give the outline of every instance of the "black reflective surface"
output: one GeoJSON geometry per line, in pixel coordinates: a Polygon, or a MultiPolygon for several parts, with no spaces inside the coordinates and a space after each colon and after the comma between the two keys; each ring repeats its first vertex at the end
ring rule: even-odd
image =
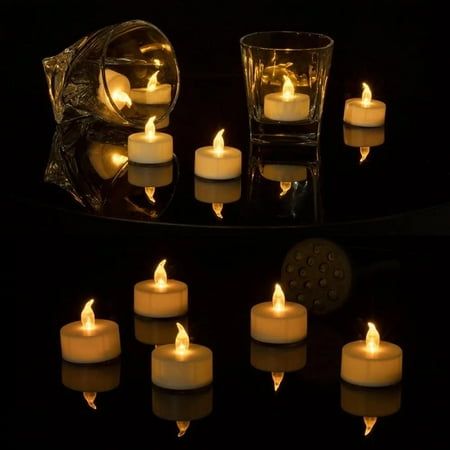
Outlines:
{"type": "Polygon", "coordinates": [[[438,83],[431,82],[428,52],[434,15],[414,1],[398,8],[379,2],[357,2],[310,5],[300,15],[298,2],[289,2],[288,12],[269,1],[251,2],[252,14],[237,14],[231,3],[217,18],[216,9],[185,2],[159,4],[143,15],[142,3],[112,1],[110,7],[90,1],[88,14],[80,2],[67,21],[67,5],[43,0],[42,5],[8,15],[8,45],[27,52],[14,75],[8,105],[20,106],[20,114],[5,120],[6,136],[15,142],[4,146],[6,191],[7,250],[12,249],[12,296],[4,300],[14,306],[15,375],[13,426],[7,437],[10,448],[42,444],[48,448],[213,448],[242,445],[252,448],[447,448],[447,319],[446,310],[450,219],[449,160],[445,132],[432,121],[434,88],[438,83]],[[162,167],[153,204],[142,187],[130,184],[124,149],[102,138],[118,134],[97,125],[72,124],[68,129],[58,129],[53,121],[40,59],[57,52],[89,31],[136,16],[152,21],[166,33],[176,49],[181,71],[181,92],[168,129],[174,136],[177,159],[171,170],[162,167]],[[265,165],[280,161],[249,146],[245,96],[238,44],[239,37],[254,30],[290,28],[324,32],[336,41],[325,106],[319,160],[298,171],[307,176],[280,197],[281,185],[262,176],[265,165]],[[151,331],[133,315],[133,284],[151,276],[156,263],[166,257],[169,276],[189,283],[190,308],[186,323],[193,342],[209,346],[215,352],[213,389],[200,392],[192,407],[188,396],[177,399],[153,389],[150,380],[151,331]],[[281,358],[288,368],[276,394],[263,349],[249,341],[249,315],[252,304],[269,300],[275,283],[281,282],[289,300],[301,302],[309,308],[309,331],[305,346],[288,348],[281,358]],[[356,392],[339,381],[340,348],[347,342],[364,336],[368,319],[376,322],[383,339],[399,344],[404,349],[404,376],[401,385],[392,391],[356,392]],[[61,361],[58,329],[68,322],[77,320],[84,301],[95,296],[97,317],[119,322],[123,354],[114,364],[83,373],[61,361]],[[240,200],[225,204],[218,220],[209,202],[197,200],[193,174],[193,150],[210,143],[217,129],[226,128],[226,143],[243,149],[245,168],[240,185],[222,186],[232,200],[240,190],[240,200]],[[388,109],[383,144],[375,146],[362,164],[359,148],[346,145],[341,115],[345,99],[359,94],[361,81],[369,82],[376,98],[385,101],[388,109]],[[178,438],[173,407],[178,404],[192,421],[184,436],[178,438]],[[366,438],[359,401],[381,416],[366,438]],[[44,182],[50,160],[64,166],[57,184],[44,182]],[[90,407],[80,390],[97,388],[96,411],[90,407]],[[62,136],[74,151],[61,152],[62,136]],[[14,30],[15,18],[25,26],[14,30]],[[112,153],[121,170],[110,163],[112,153]]]}

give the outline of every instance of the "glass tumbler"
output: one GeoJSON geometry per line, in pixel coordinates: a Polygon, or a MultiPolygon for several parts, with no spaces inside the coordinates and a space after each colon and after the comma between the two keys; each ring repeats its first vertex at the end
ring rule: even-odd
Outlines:
{"type": "Polygon", "coordinates": [[[322,113],[334,42],[331,38],[323,34],[289,31],[269,31],[249,34],[241,38],[240,44],[246,87],[251,140],[256,143],[311,144],[315,145],[318,143],[322,113]]]}

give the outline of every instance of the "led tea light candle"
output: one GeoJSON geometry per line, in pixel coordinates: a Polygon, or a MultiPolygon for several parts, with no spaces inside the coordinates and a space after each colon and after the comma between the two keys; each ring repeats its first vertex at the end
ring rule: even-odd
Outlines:
{"type": "Polygon", "coordinates": [[[341,367],[341,378],[349,383],[362,386],[373,387],[378,387],[392,385],[398,383],[402,377],[402,351],[400,347],[394,344],[384,341],[380,341],[380,336],[374,324],[369,322],[368,324],[369,328],[365,341],[362,340],[351,342],[343,346],[342,350],[341,367]]]}
{"type": "Polygon", "coordinates": [[[169,104],[171,101],[171,90],[172,88],[170,84],[160,84],[157,79],[159,70],[150,77],[147,86],[144,88],[133,88],[130,92],[130,96],[133,102],[140,104],[147,104],[151,105],[158,104],[169,104]]]}
{"type": "Polygon", "coordinates": [[[115,176],[128,160],[126,148],[122,146],[93,141],[88,144],[87,152],[90,163],[96,172],[104,181],[112,178],[115,176]]]}
{"type": "Polygon", "coordinates": [[[356,416],[363,417],[365,426],[364,435],[369,435],[376,423],[378,418],[395,414],[400,410],[401,404],[401,389],[400,385],[393,386],[375,389],[349,385],[346,383],[341,383],[341,408],[348,413],[356,416]]]}
{"type": "Polygon", "coordinates": [[[250,350],[250,361],[252,366],[259,370],[267,372],[271,372],[274,388],[277,391],[284,377],[284,373],[298,371],[304,368],[306,364],[306,344],[301,344],[285,346],[263,344],[252,340],[250,350]]]}
{"type": "Polygon", "coordinates": [[[369,155],[371,147],[381,146],[384,142],[384,127],[364,128],[344,125],[343,129],[344,141],[345,144],[352,147],[359,147],[361,156],[360,163],[364,162],[369,155]]]}
{"type": "Polygon", "coordinates": [[[277,121],[288,122],[299,121],[307,119],[309,115],[310,103],[310,99],[309,95],[300,93],[295,93],[295,88],[289,77],[285,75],[283,78],[284,80],[282,88],[282,92],[266,94],[264,98],[264,114],[266,118],[277,121]]]}
{"type": "Polygon", "coordinates": [[[147,317],[158,318],[164,318],[181,316],[187,313],[188,307],[188,286],[179,280],[167,279],[167,274],[164,267],[167,260],[163,259],[158,265],[155,271],[153,280],[146,280],[136,283],[134,289],[134,312],[139,315],[147,317]]]}
{"type": "Polygon", "coordinates": [[[302,340],[306,337],[307,331],[307,311],[305,307],[299,304],[291,302],[286,302],[284,294],[279,284],[276,284],[272,299],[272,302],[266,302],[260,303],[252,307],[251,312],[251,336],[258,341],[262,342],[278,344],[285,344],[297,342],[302,340]]]}
{"type": "Polygon", "coordinates": [[[241,175],[241,153],[238,149],[224,145],[223,134],[225,130],[223,129],[218,132],[213,141],[213,146],[207,146],[199,148],[195,152],[195,175],[202,178],[214,180],[224,180],[236,178],[241,175]]]}
{"type": "Polygon", "coordinates": [[[152,387],[152,409],[154,414],[159,418],[171,421],[175,421],[178,429],[178,437],[182,437],[186,432],[189,427],[191,421],[201,419],[211,414],[213,406],[213,390],[211,386],[204,389],[180,393],[179,392],[161,389],[157,387],[152,387]]]}
{"type": "Polygon", "coordinates": [[[151,116],[147,122],[145,128],[145,132],[141,132],[132,134],[128,137],[128,157],[131,162],[142,164],[159,164],[168,162],[173,159],[173,141],[172,136],[166,133],[159,132],[155,132],[155,127],[154,122],[157,116],[151,116]]]}
{"type": "MultiPolygon", "coordinates": [[[[115,106],[118,110],[122,110],[125,106],[130,107],[132,106],[132,101],[129,95],[130,93],[130,82],[126,76],[111,69],[106,69],[104,73],[105,73],[106,84],[112,100],[115,106]]],[[[104,104],[105,104],[110,111],[116,113],[116,111],[109,98],[106,92],[104,83],[101,71],[99,77],[99,86],[97,94],[97,98],[104,104]]]]}
{"type": "Polygon", "coordinates": [[[75,363],[97,363],[113,359],[119,356],[121,352],[119,330],[117,323],[109,320],[104,320],[96,319],[93,311],[91,307],[94,301],[93,299],[87,302],[84,307],[81,314],[81,321],[67,324],[60,329],[60,339],[62,355],[64,360],[75,363]]]}
{"type": "Polygon", "coordinates": [[[152,367],[151,372],[152,382],[157,386],[168,389],[181,390],[188,390],[200,388],[211,384],[213,378],[212,351],[208,348],[204,346],[194,344],[190,344],[188,335],[181,324],[177,322],[178,333],[174,344],[163,345],[158,347],[152,351],[152,367]]]}
{"type": "Polygon", "coordinates": [[[212,209],[214,213],[219,219],[223,218],[222,212],[223,210],[224,204],[232,203],[238,201],[241,196],[241,182],[240,178],[232,180],[220,181],[207,181],[199,178],[195,178],[194,183],[195,197],[198,201],[211,204],[212,209]]]}
{"type": "Polygon", "coordinates": [[[260,167],[260,172],[263,177],[271,181],[276,181],[280,183],[280,197],[285,196],[292,186],[292,182],[301,182],[307,180],[307,167],[300,165],[271,164],[266,164],[260,167]]]}
{"type": "Polygon", "coordinates": [[[95,402],[98,393],[110,391],[118,387],[120,382],[120,361],[116,360],[106,364],[81,365],[69,363],[63,361],[61,371],[62,381],[63,385],[72,390],[82,392],[84,398],[89,406],[93,409],[97,409],[95,402]]]}
{"type": "Polygon", "coordinates": [[[174,319],[154,319],[135,316],[134,320],[135,332],[135,338],[140,342],[147,345],[157,345],[168,344],[174,342],[177,332],[177,328],[176,323],[178,322],[182,324],[185,329],[188,325],[187,317],[185,317],[174,319]]]}
{"type": "Polygon", "coordinates": [[[384,102],[372,99],[372,93],[369,87],[366,83],[362,83],[363,90],[361,99],[353,98],[346,100],[344,111],[344,122],[345,122],[351,125],[365,127],[378,127],[383,125],[385,121],[386,104],[384,102]]]}

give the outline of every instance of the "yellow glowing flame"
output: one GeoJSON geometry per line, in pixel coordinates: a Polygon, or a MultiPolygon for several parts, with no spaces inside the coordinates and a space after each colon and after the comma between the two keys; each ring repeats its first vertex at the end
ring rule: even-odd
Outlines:
{"type": "Polygon", "coordinates": [[[368,156],[370,152],[370,147],[366,146],[362,147],[360,147],[360,153],[361,157],[360,159],[360,163],[364,162],[368,156]]]}
{"type": "Polygon", "coordinates": [[[363,82],[362,85],[363,89],[362,94],[362,105],[363,107],[367,107],[370,106],[372,98],[372,93],[367,83],[363,82]]]}
{"type": "Polygon", "coordinates": [[[163,64],[160,59],[156,58],[153,58],[153,64],[158,67],[161,67],[163,64]]]}
{"type": "Polygon", "coordinates": [[[284,372],[272,372],[272,378],[274,387],[274,391],[277,392],[279,388],[284,377],[284,372]]]}
{"type": "Polygon", "coordinates": [[[154,139],[155,137],[155,127],[154,122],[156,118],[156,116],[153,116],[149,118],[145,126],[145,135],[146,139],[150,140],[150,141],[154,139]]]}
{"type": "Polygon", "coordinates": [[[167,274],[164,267],[167,261],[166,259],[163,259],[158,265],[154,272],[154,281],[157,286],[161,288],[165,287],[167,284],[167,274]]]}
{"type": "Polygon", "coordinates": [[[89,406],[90,407],[95,410],[97,409],[97,406],[95,405],[95,401],[97,394],[96,392],[83,392],[83,396],[89,406]]]}
{"type": "Polygon", "coordinates": [[[276,283],[275,288],[273,294],[272,301],[272,305],[274,310],[277,311],[283,311],[285,307],[285,296],[283,291],[280,285],[276,283]]]}
{"type": "Polygon", "coordinates": [[[376,328],[374,323],[368,321],[368,325],[369,329],[366,335],[366,348],[370,353],[374,353],[378,351],[380,342],[380,336],[376,328]]]}
{"type": "Polygon", "coordinates": [[[225,130],[221,129],[216,135],[213,141],[213,149],[217,157],[218,156],[222,156],[224,151],[224,143],[223,134],[225,130]]]}
{"type": "Polygon", "coordinates": [[[190,425],[190,421],[176,421],[177,426],[179,431],[177,435],[177,437],[181,437],[185,435],[186,432],[190,425]]]}
{"type": "Polygon", "coordinates": [[[117,90],[112,92],[111,97],[115,104],[116,103],[122,103],[128,107],[131,107],[132,103],[132,101],[128,94],[126,92],[119,90],[117,90]]]}
{"type": "Polygon", "coordinates": [[[156,202],[154,196],[156,189],[155,187],[151,186],[144,188],[145,193],[149,201],[153,204],[157,203],[156,202]]]}
{"type": "Polygon", "coordinates": [[[365,429],[364,436],[367,436],[371,432],[377,421],[377,417],[365,417],[363,418],[365,425],[365,429]]]}
{"type": "Polygon", "coordinates": [[[95,315],[92,309],[92,305],[94,301],[94,299],[90,299],[85,305],[81,313],[81,319],[82,327],[86,330],[93,330],[95,327],[95,315]]]}
{"type": "Polygon", "coordinates": [[[157,79],[157,78],[159,71],[158,69],[149,79],[147,86],[147,90],[151,92],[153,92],[156,88],[159,83],[157,79]]]}
{"type": "Polygon", "coordinates": [[[128,157],[119,153],[113,153],[111,156],[111,160],[112,164],[116,166],[116,167],[120,167],[128,161],[128,157]]]}
{"type": "Polygon", "coordinates": [[[222,211],[223,209],[223,203],[212,203],[212,208],[215,214],[219,219],[223,219],[222,211]]]}
{"type": "Polygon", "coordinates": [[[285,196],[287,192],[291,189],[292,185],[292,183],[290,182],[285,182],[281,181],[280,184],[281,191],[279,195],[281,197],[285,196]]]}
{"type": "Polygon", "coordinates": [[[182,354],[186,352],[189,348],[189,337],[186,331],[183,326],[183,325],[178,322],[176,324],[178,331],[175,341],[175,350],[177,353],[182,354]]]}
{"type": "Polygon", "coordinates": [[[282,88],[282,98],[287,101],[293,99],[295,93],[295,89],[293,84],[289,77],[285,75],[283,76],[284,82],[282,88]]]}

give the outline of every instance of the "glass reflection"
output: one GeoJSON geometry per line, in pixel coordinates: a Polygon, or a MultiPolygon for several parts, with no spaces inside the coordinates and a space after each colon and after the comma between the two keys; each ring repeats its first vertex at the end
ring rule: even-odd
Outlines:
{"type": "Polygon", "coordinates": [[[352,415],[362,417],[364,425],[363,436],[368,436],[373,430],[379,418],[392,415],[398,412],[401,406],[401,385],[398,385],[385,388],[365,388],[355,386],[342,382],[341,385],[341,408],[346,412],[352,415]]]}
{"type": "Polygon", "coordinates": [[[352,285],[352,267],[346,252],[339,246],[331,241],[317,238],[303,240],[293,246],[285,256],[281,270],[281,279],[285,290],[286,298],[292,301],[298,301],[315,314],[327,314],[341,307],[347,301],[352,285]]]}
{"type": "Polygon", "coordinates": [[[61,370],[62,384],[73,391],[83,392],[83,397],[89,407],[95,410],[97,409],[96,401],[98,393],[110,391],[115,389],[119,386],[120,380],[120,373],[121,367],[120,360],[116,360],[102,364],[92,364],[84,365],[74,364],[64,361],[62,363],[61,370]]]}
{"type": "Polygon", "coordinates": [[[176,324],[178,321],[184,328],[188,329],[188,317],[178,317],[174,319],[158,319],[146,318],[139,316],[135,316],[134,321],[135,338],[140,342],[147,345],[159,345],[173,343],[175,340],[178,330],[176,324]]]}
{"type": "Polygon", "coordinates": [[[292,372],[301,370],[305,367],[307,359],[307,348],[305,343],[301,343],[290,345],[272,345],[262,343],[252,340],[250,346],[250,362],[253,367],[261,371],[270,372],[272,377],[274,392],[278,391],[283,380],[285,372],[292,372]]]}
{"type": "Polygon", "coordinates": [[[369,155],[372,147],[376,147],[383,144],[385,139],[385,132],[384,127],[367,128],[344,125],[343,128],[343,132],[344,142],[347,146],[359,148],[360,152],[360,163],[363,163],[369,155]]]}
{"type": "Polygon", "coordinates": [[[178,430],[177,436],[180,437],[184,436],[192,421],[201,419],[211,414],[213,407],[213,390],[211,386],[204,389],[192,391],[175,391],[167,390],[152,386],[152,409],[154,414],[158,417],[162,419],[176,422],[178,430]]]}

